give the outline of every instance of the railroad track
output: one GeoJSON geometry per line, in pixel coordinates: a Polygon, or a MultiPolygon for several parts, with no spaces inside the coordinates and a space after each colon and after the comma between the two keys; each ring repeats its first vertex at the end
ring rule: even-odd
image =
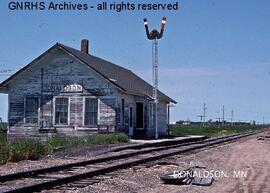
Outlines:
{"type": "Polygon", "coordinates": [[[82,188],[100,181],[97,176],[118,170],[128,168],[137,165],[160,159],[179,154],[201,149],[225,143],[234,141],[238,139],[259,133],[260,132],[250,132],[252,133],[230,135],[230,136],[212,138],[179,144],[163,144],[158,147],[154,147],[154,145],[135,147],[132,152],[125,152],[126,148],[122,148],[114,149],[118,153],[115,155],[110,155],[100,158],[93,159],[86,161],[45,168],[1,176],[0,177],[0,192],[10,193],[25,192],[38,192],[44,190],[52,189],[52,192],[58,192],[56,191],[71,188],[82,188]]]}

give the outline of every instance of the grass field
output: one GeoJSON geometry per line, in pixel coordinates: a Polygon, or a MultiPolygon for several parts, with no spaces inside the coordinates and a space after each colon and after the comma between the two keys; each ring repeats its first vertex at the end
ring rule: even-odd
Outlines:
{"type": "Polygon", "coordinates": [[[172,133],[173,134],[178,136],[195,135],[203,135],[211,137],[212,136],[221,136],[239,133],[241,133],[263,129],[263,126],[259,125],[246,125],[248,124],[229,126],[231,125],[225,126],[219,126],[221,127],[213,126],[208,126],[202,127],[198,124],[194,125],[187,125],[189,126],[180,125],[174,124],[176,125],[170,125],[170,129],[172,133]]]}
{"type": "Polygon", "coordinates": [[[3,123],[0,123],[0,132],[6,131],[7,129],[7,125],[9,125],[5,122],[1,122],[3,123]]]}
{"type": "Polygon", "coordinates": [[[79,147],[95,145],[104,144],[112,144],[128,142],[129,140],[128,136],[122,133],[100,134],[94,134],[84,138],[74,137],[62,137],[58,136],[50,139],[46,142],[40,142],[31,140],[18,142],[9,144],[7,141],[6,133],[0,133],[0,165],[10,161],[14,162],[22,160],[34,160],[38,159],[42,155],[46,155],[51,154],[56,147],[71,147],[69,146],[75,147],[79,147]]]}

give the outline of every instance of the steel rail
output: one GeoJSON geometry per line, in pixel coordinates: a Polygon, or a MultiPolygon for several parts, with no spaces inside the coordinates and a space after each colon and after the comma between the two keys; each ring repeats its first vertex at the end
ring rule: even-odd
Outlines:
{"type": "Polygon", "coordinates": [[[120,169],[124,169],[133,166],[156,160],[163,158],[168,157],[182,153],[191,152],[189,151],[198,150],[207,147],[216,145],[228,142],[237,140],[237,139],[257,134],[265,131],[260,131],[258,132],[254,132],[243,134],[239,134],[222,137],[218,137],[213,139],[206,140],[200,143],[199,142],[195,142],[182,149],[173,151],[172,152],[164,153],[157,155],[153,155],[145,158],[141,158],[110,166],[79,174],[74,175],[53,180],[45,182],[27,186],[7,191],[4,193],[30,192],[35,192],[40,191],[44,189],[49,189],[59,185],[69,183],[80,180],[80,179],[89,178],[96,176],[101,175],[120,169]]]}
{"type": "Polygon", "coordinates": [[[132,145],[131,147],[120,147],[113,150],[110,152],[116,152],[122,151],[130,149],[140,149],[153,147],[155,148],[144,150],[140,150],[133,152],[124,153],[122,154],[109,156],[101,158],[92,159],[84,161],[77,162],[65,164],[57,166],[47,167],[44,168],[27,171],[20,172],[16,173],[8,174],[0,176],[0,182],[4,182],[27,177],[32,177],[36,176],[40,174],[55,172],[68,169],[75,167],[84,166],[92,164],[95,164],[104,162],[109,161],[126,158],[145,153],[147,153],[155,151],[161,151],[161,150],[173,148],[182,146],[189,145],[196,143],[200,143],[205,139],[207,138],[204,137],[198,138],[190,138],[178,140],[162,142],[147,144],[132,145]]]}

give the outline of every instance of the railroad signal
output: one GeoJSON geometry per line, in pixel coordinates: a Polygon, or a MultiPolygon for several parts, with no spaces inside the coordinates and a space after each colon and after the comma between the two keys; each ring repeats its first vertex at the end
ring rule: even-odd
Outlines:
{"type": "Polygon", "coordinates": [[[157,117],[157,106],[158,100],[157,96],[158,84],[158,42],[157,40],[162,38],[165,28],[166,21],[166,17],[164,16],[162,19],[161,29],[159,33],[156,29],[154,29],[150,32],[149,33],[148,23],[146,17],[144,20],[144,24],[146,32],[147,37],[149,40],[153,40],[152,43],[152,49],[153,67],[153,98],[154,102],[155,122],[154,120],[155,126],[155,136],[156,140],[158,138],[157,117]]]}
{"type": "Polygon", "coordinates": [[[162,38],[165,28],[166,21],[166,17],[164,16],[162,19],[161,29],[159,33],[156,29],[154,29],[150,32],[149,33],[148,22],[146,18],[145,17],[144,22],[145,28],[147,37],[149,40],[160,39],[162,38]]]}

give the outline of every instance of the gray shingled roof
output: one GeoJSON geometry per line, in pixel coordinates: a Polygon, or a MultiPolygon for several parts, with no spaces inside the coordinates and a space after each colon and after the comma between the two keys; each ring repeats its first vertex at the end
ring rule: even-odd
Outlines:
{"type": "MultiPolygon", "coordinates": [[[[95,56],[84,53],[76,49],[58,43],[58,45],[87,64],[96,71],[127,92],[127,93],[142,96],[147,96],[151,98],[152,94],[152,86],[141,78],[131,71],[118,65],[112,63],[95,56]]],[[[158,93],[160,99],[163,100],[171,102],[176,103],[175,101],[160,91],[158,93]]]]}
{"type": "MultiPolygon", "coordinates": [[[[84,53],[78,50],[59,43],[58,43],[51,48],[56,46],[60,47],[81,61],[89,66],[98,73],[118,87],[122,89],[125,92],[129,94],[141,96],[145,96],[151,98],[152,94],[152,86],[141,78],[131,71],[118,65],[112,63],[95,56],[84,53]]],[[[160,91],[158,91],[158,99],[166,101],[176,103],[175,101],[160,91]]],[[[2,83],[0,84],[0,88],[6,86],[6,82],[7,83],[19,73],[24,70],[30,66],[32,62],[26,66],[2,83]]]]}

